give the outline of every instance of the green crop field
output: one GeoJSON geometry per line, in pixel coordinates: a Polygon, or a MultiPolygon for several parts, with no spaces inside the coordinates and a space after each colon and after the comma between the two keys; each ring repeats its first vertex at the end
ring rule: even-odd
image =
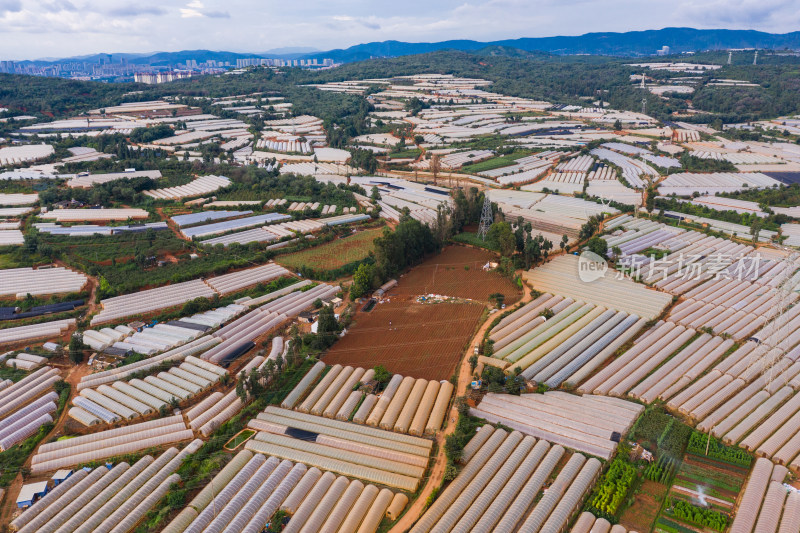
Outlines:
{"type": "Polygon", "coordinates": [[[339,238],[325,244],[278,257],[276,261],[287,268],[298,269],[304,266],[310,267],[316,270],[331,270],[339,268],[351,263],[365,259],[373,249],[373,241],[382,234],[383,228],[365,230],[343,238],[339,238]]]}

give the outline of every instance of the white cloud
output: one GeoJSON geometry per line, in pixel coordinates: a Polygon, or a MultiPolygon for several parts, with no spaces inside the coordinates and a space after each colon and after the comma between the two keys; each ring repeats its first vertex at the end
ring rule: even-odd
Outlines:
{"type": "Polygon", "coordinates": [[[676,3],[629,0],[408,0],[402,2],[376,2],[372,0],[309,0],[288,4],[283,0],[145,0],[135,3],[128,0],[0,0],[0,59],[21,59],[48,56],[66,56],[102,52],[142,52],[199,48],[257,52],[279,47],[313,46],[321,50],[344,47],[364,42],[391,40],[427,42],[455,39],[470,39],[483,41],[559,35],[578,35],[589,32],[640,30],[672,26],[749,28],[779,33],[794,31],[800,22],[795,0],[680,0],[676,3]]]}
{"type": "Polygon", "coordinates": [[[230,18],[229,12],[224,11],[206,10],[204,3],[198,0],[194,0],[185,5],[187,6],[180,9],[181,17],[184,18],[201,18],[205,17],[210,18],[230,18]]]}

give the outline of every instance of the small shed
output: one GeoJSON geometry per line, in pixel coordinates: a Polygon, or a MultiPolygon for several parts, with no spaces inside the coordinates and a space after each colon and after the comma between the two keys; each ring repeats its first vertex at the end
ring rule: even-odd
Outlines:
{"type": "Polygon", "coordinates": [[[68,478],[73,474],[72,470],[63,469],[57,471],[52,477],[54,487],[57,486],[68,478]]]}
{"type": "Polygon", "coordinates": [[[373,293],[373,297],[379,298],[383,297],[387,291],[396,286],[398,283],[396,279],[393,279],[384,284],[373,293]]]}
{"type": "Polygon", "coordinates": [[[45,496],[49,490],[47,481],[42,481],[40,482],[32,483],[23,486],[17,498],[17,508],[28,508],[41,498],[45,496]]]}

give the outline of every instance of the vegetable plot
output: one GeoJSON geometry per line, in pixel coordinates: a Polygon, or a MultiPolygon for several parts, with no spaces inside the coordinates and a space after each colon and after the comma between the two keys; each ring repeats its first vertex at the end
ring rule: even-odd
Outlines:
{"type": "Polygon", "coordinates": [[[596,515],[606,517],[615,515],[627,495],[636,476],[636,468],[632,465],[620,459],[615,459],[596,489],[595,494],[589,503],[588,510],[596,515]]]}

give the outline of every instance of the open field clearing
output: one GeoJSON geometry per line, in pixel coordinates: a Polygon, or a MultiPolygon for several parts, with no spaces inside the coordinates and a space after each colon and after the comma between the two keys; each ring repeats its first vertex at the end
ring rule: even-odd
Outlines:
{"type": "Polygon", "coordinates": [[[668,488],[656,482],[645,480],[634,495],[634,503],[621,513],[619,523],[631,531],[648,531],[656,519],[659,513],[661,504],[668,488]]]}
{"type": "Polygon", "coordinates": [[[186,247],[184,242],[179,239],[170,231],[157,231],[152,233],[138,232],[113,235],[83,236],[79,239],[61,235],[42,235],[42,240],[53,247],[58,247],[63,251],[69,264],[86,265],[93,263],[106,266],[113,264],[119,264],[135,260],[136,256],[152,257],[150,256],[162,257],[167,254],[175,254],[181,251],[186,247]]]}
{"type": "Polygon", "coordinates": [[[418,378],[441,380],[449,378],[477,325],[483,310],[483,306],[469,303],[412,304],[407,302],[388,302],[377,305],[370,313],[359,313],[355,318],[355,323],[348,332],[325,356],[325,363],[367,367],[382,365],[391,372],[418,378]]]}
{"type": "Polygon", "coordinates": [[[372,250],[374,240],[382,234],[382,228],[361,231],[355,234],[329,242],[319,246],[285,255],[278,258],[278,262],[288,268],[296,270],[304,266],[313,268],[317,270],[333,270],[354,262],[362,260],[367,257],[372,250]]]}
{"type": "Polygon", "coordinates": [[[506,304],[512,304],[519,300],[520,292],[511,281],[494,272],[483,270],[483,266],[488,262],[497,260],[493,254],[472,248],[453,246],[447,248],[439,255],[427,260],[402,277],[398,286],[391,293],[395,295],[406,296],[417,296],[427,294],[436,294],[461,298],[488,301],[490,295],[496,293],[504,294],[506,304]]]}

